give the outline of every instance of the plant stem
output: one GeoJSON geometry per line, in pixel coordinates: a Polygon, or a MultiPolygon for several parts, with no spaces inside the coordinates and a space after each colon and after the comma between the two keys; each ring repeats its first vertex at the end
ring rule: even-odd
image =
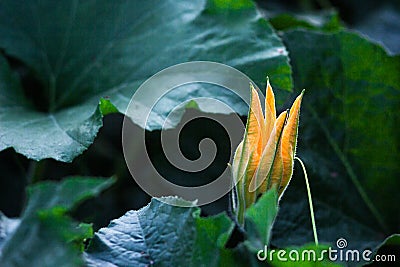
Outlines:
{"type": "Polygon", "coordinates": [[[236,193],[232,192],[236,189],[235,188],[234,186],[228,193],[228,206],[227,213],[230,218],[234,218],[235,217],[234,212],[233,195],[236,193]]]}
{"type": "Polygon", "coordinates": [[[314,212],[312,201],[311,191],[310,188],[309,184],[308,177],[304,164],[300,158],[296,157],[294,158],[297,159],[301,165],[303,170],[305,180],[307,189],[308,200],[309,204],[311,220],[312,224],[314,239],[316,246],[319,244],[318,239],[316,226],[314,212]]]}

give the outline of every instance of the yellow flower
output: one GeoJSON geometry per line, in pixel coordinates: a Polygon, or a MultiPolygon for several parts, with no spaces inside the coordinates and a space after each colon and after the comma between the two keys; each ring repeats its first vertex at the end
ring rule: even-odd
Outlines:
{"type": "Polygon", "coordinates": [[[255,88],[251,84],[251,96],[249,113],[243,140],[238,146],[234,156],[232,167],[232,171],[234,182],[237,182],[234,211],[238,217],[239,222],[243,224],[244,220],[244,210],[254,203],[259,195],[274,187],[281,196],[290,181],[293,171],[293,165],[296,149],[297,135],[301,101],[304,91],[295,100],[289,112],[284,110],[276,119],[275,96],[268,80],[267,85],[265,103],[265,110],[263,114],[259,97],[255,88]]]}

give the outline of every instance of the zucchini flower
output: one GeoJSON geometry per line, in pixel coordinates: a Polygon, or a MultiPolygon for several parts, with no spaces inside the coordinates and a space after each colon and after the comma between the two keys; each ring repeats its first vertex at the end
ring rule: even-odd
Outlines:
{"type": "Polygon", "coordinates": [[[257,92],[251,83],[250,85],[251,89],[250,107],[243,140],[238,146],[233,159],[232,168],[232,173],[236,188],[233,201],[234,206],[233,208],[239,222],[244,225],[244,210],[254,203],[255,203],[258,197],[271,188],[275,188],[280,198],[288,185],[292,175],[296,148],[298,126],[301,101],[304,91],[297,97],[289,111],[284,111],[276,119],[275,98],[270,84],[267,80],[267,85],[265,103],[265,110],[263,114],[259,97],[257,92]]]}

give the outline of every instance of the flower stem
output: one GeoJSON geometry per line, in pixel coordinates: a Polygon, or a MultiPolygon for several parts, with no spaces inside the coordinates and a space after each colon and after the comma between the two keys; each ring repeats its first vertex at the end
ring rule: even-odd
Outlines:
{"type": "Polygon", "coordinates": [[[309,184],[308,177],[304,164],[300,158],[296,157],[294,158],[297,159],[301,165],[303,170],[305,180],[307,189],[308,200],[309,204],[311,220],[312,224],[314,239],[316,246],[319,244],[318,239],[316,226],[314,212],[312,201],[311,191],[310,188],[309,184]]]}

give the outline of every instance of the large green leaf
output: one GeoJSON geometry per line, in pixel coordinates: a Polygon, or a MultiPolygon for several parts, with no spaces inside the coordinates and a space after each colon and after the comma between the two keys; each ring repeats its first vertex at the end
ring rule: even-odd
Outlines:
{"type": "Polygon", "coordinates": [[[79,203],[88,198],[98,194],[113,183],[112,179],[85,178],[81,177],[73,177],[65,180],[59,183],[51,182],[45,182],[29,187],[29,198],[27,207],[24,212],[17,227],[10,225],[11,220],[2,216],[2,220],[5,224],[6,228],[0,227],[6,230],[6,236],[3,243],[0,239],[1,250],[0,257],[0,266],[83,266],[83,260],[81,254],[84,239],[92,235],[91,225],[78,224],[70,219],[65,213],[72,210],[79,203]]]}
{"type": "Polygon", "coordinates": [[[195,220],[192,214],[197,208],[174,207],[158,200],[153,199],[151,203],[147,206],[138,211],[130,211],[120,218],[112,221],[108,227],[100,229],[95,235],[88,249],[87,260],[89,266],[102,266],[107,263],[117,266],[143,266],[155,264],[159,265],[163,264],[171,266],[175,266],[179,263],[185,265],[189,265],[192,252],[190,248],[195,244],[193,237],[195,234],[194,224],[195,220]]]}
{"type": "MultiPolygon", "coordinates": [[[[177,207],[166,203],[177,202],[184,200],[171,197],[160,199],[153,199],[149,205],[137,211],[130,211],[120,218],[112,221],[109,226],[98,231],[91,242],[86,254],[86,261],[89,266],[146,266],[150,265],[165,266],[221,266],[232,261],[230,254],[224,247],[233,229],[233,223],[224,215],[207,218],[199,218],[199,207],[177,207]]],[[[186,206],[191,203],[185,202],[186,206]]]]}
{"type": "MultiPolygon", "coordinates": [[[[98,130],[102,125],[102,113],[99,108],[85,103],[72,109],[70,108],[64,109],[54,113],[45,113],[35,110],[31,103],[25,97],[20,83],[16,75],[10,69],[5,59],[0,54],[0,103],[1,107],[0,112],[0,150],[12,147],[18,152],[23,154],[29,158],[37,160],[50,157],[62,161],[71,161],[76,156],[82,153],[93,141],[98,130]]],[[[106,106],[107,102],[101,105],[106,106]]]]}
{"type": "MultiPolygon", "coordinates": [[[[339,238],[347,238],[349,249],[374,248],[389,234],[398,230],[400,223],[398,204],[400,200],[398,192],[400,168],[399,139],[400,135],[398,125],[400,118],[397,111],[400,103],[400,58],[387,55],[383,48],[353,33],[345,32],[330,34],[298,30],[285,33],[284,40],[290,52],[294,75],[295,87],[299,89],[306,88],[300,123],[298,155],[303,158],[309,168],[315,208],[318,232],[321,240],[333,244],[339,238]]],[[[311,225],[303,179],[297,170],[296,175],[284,196],[274,231],[273,243],[281,247],[289,245],[299,245],[312,241],[311,225]]]]}
{"type": "Polygon", "coordinates": [[[102,191],[110,186],[116,179],[87,178],[83,177],[69,177],[60,182],[42,182],[28,187],[28,191],[29,201],[25,209],[24,214],[30,214],[38,210],[47,209],[57,206],[62,208],[68,211],[73,209],[77,204],[89,198],[97,195],[102,191]]]}
{"type": "Polygon", "coordinates": [[[251,252],[258,252],[258,250],[263,249],[265,245],[268,247],[270,242],[271,234],[272,227],[278,212],[278,206],[277,202],[278,196],[276,190],[269,190],[261,196],[259,200],[253,205],[246,210],[246,219],[245,228],[246,226],[247,240],[244,242],[251,252]]]}
{"type": "MultiPolygon", "coordinates": [[[[50,157],[63,161],[70,161],[91,144],[101,124],[102,104],[98,107],[100,97],[107,97],[123,113],[132,95],[141,83],[155,73],[174,64],[196,60],[209,60],[223,63],[238,68],[262,86],[268,74],[276,87],[291,90],[292,81],[285,48],[270,26],[260,15],[251,0],[229,1],[209,0],[183,1],[108,1],[100,0],[87,2],[67,1],[21,1],[7,0],[0,3],[0,46],[8,57],[16,59],[21,64],[23,89],[19,80],[8,67],[4,60],[0,59],[0,106],[0,149],[11,147],[30,158],[37,160],[50,157]],[[36,96],[32,100],[25,95],[36,96]],[[32,83],[32,78],[38,82],[32,83]]],[[[191,97],[201,96],[207,93],[216,98],[220,97],[237,111],[244,103],[236,101],[233,94],[212,86],[193,90],[191,97]]],[[[157,110],[158,116],[165,117],[173,107],[186,97],[188,92],[184,91],[169,99],[157,110]]],[[[161,128],[160,123],[150,129],[161,128]]]]}

